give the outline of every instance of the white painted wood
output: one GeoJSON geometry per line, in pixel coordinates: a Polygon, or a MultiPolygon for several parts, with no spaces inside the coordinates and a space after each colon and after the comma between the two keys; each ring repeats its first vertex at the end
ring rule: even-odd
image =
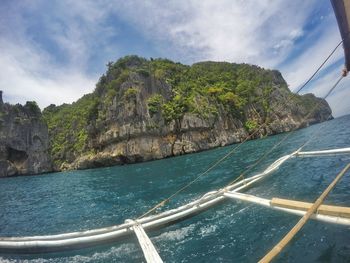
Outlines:
{"type": "MultiPolygon", "coordinates": [[[[35,252],[58,251],[76,247],[86,246],[110,240],[115,240],[126,235],[130,235],[131,231],[132,223],[129,222],[121,225],[98,229],[80,232],[66,233],[65,234],[30,237],[20,237],[0,238],[0,250],[5,250],[28,251],[35,252]]],[[[287,160],[294,156],[294,152],[293,154],[284,156],[280,158],[268,167],[264,172],[238,182],[225,188],[210,192],[205,194],[200,198],[190,203],[162,213],[139,219],[138,222],[142,224],[143,228],[147,228],[160,227],[165,224],[173,222],[197,213],[210,207],[225,199],[223,193],[229,190],[236,192],[245,188],[260,180],[274,171],[287,160]]]]}
{"type": "MultiPolygon", "coordinates": [[[[284,211],[285,212],[302,216],[306,213],[306,211],[294,209],[280,207],[271,205],[270,200],[271,202],[271,200],[258,197],[251,195],[233,192],[227,192],[223,195],[232,199],[244,201],[253,203],[261,205],[276,210],[284,211]]],[[[350,218],[332,216],[320,214],[314,214],[310,217],[313,219],[325,222],[344,225],[350,225],[350,218]]]]}
{"type": "Polygon", "coordinates": [[[315,151],[299,152],[298,151],[297,156],[316,156],[327,155],[344,154],[350,154],[350,148],[340,148],[336,149],[324,150],[319,151],[315,151]]]}
{"type": "Polygon", "coordinates": [[[140,224],[136,221],[128,220],[125,222],[129,222],[133,223],[132,229],[133,229],[136,235],[143,252],[145,258],[147,262],[148,263],[163,263],[163,262],[156,249],[144,230],[141,224],[140,224]]]}
{"type": "MultiPolygon", "coordinates": [[[[67,233],[54,235],[32,236],[26,237],[0,237],[0,251],[7,251],[16,250],[17,252],[26,251],[37,252],[58,251],[70,249],[77,247],[85,247],[108,241],[116,240],[132,233],[132,222],[122,224],[109,227],[84,231],[67,233]]],[[[138,221],[144,229],[149,229],[162,226],[200,212],[213,206],[222,201],[228,197],[232,198],[231,193],[235,193],[248,187],[264,178],[278,169],[284,162],[293,157],[300,156],[311,156],[314,154],[337,154],[350,153],[350,148],[342,148],[322,151],[306,152],[295,152],[291,154],[283,156],[273,163],[262,172],[221,189],[209,192],[205,194],[200,198],[182,206],[157,214],[138,219],[138,221]]],[[[324,221],[347,225],[349,220],[345,220],[341,218],[328,217],[323,219],[324,216],[315,215],[316,219],[324,221]]],[[[291,209],[273,207],[273,209],[280,210],[296,214],[303,215],[302,211],[290,211],[291,209]]],[[[260,205],[264,203],[261,199],[260,205]]]]}

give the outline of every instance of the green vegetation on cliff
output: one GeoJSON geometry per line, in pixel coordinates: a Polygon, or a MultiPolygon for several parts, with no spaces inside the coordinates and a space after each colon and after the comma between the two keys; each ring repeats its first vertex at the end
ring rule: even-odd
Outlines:
{"type": "Polygon", "coordinates": [[[93,93],[84,96],[73,104],[64,104],[60,106],[51,105],[43,111],[44,118],[48,124],[52,156],[57,167],[62,167],[62,164],[71,163],[84,154],[97,152],[110,143],[120,140],[127,140],[140,129],[138,125],[144,125],[142,132],[147,133],[149,128],[153,133],[156,128],[161,134],[181,132],[180,124],[185,114],[190,114],[204,121],[223,119],[237,120],[237,127],[241,127],[246,133],[251,133],[258,128],[260,124],[271,122],[271,101],[277,101],[273,97],[283,96],[284,101],[287,96],[296,105],[300,105],[304,109],[310,109],[315,102],[315,97],[306,98],[291,93],[281,75],[278,71],[264,69],[253,65],[222,62],[204,62],[196,63],[190,66],[173,62],[167,59],[153,59],[149,60],[136,56],[125,56],[114,63],[110,61],[107,65],[107,72],[101,76],[93,93]],[[273,94],[277,91],[279,95],[273,94]]]}
{"type": "Polygon", "coordinates": [[[44,119],[47,123],[51,140],[51,153],[54,157],[55,164],[59,166],[64,162],[68,162],[73,160],[87,149],[88,127],[90,121],[96,118],[98,101],[98,97],[93,94],[88,94],[72,104],[64,104],[60,106],[51,105],[44,109],[43,113],[44,119]]]}
{"type": "MultiPolygon", "coordinates": [[[[166,60],[159,59],[149,62],[150,66],[155,77],[159,75],[172,87],[173,97],[163,105],[162,112],[165,118],[169,121],[180,117],[186,112],[191,112],[206,117],[212,114],[217,114],[220,107],[223,106],[227,112],[235,114],[238,117],[242,117],[244,107],[249,103],[267,104],[267,99],[276,80],[274,78],[275,72],[254,66],[243,64],[234,64],[222,62],[205,62],[197,63],[191,66],[186,66],[166,60]]],[[[267,105],[266,111],[269,109],[267,105]]]]}

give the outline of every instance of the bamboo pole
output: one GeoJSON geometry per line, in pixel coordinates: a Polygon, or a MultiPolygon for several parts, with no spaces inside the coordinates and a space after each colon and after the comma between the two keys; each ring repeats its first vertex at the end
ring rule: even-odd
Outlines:
{"type": "Polygon", "coordinates": [[[285,246],[289,245],[288,244],[292,239],[306,223],[315,212],[322,203],[331,190],[332,190],[337,183],[342,177],[350,168],[350,163],[345,166],[345,167],[336,177],[333,181],[326,189],[316,201],[310,208],[307,212],[298,222],[273,249],[264,256],[259,262],[260,263],[271,262],[271,260],[281,252],[285,246]]]}
{"type": "MultiPolygon", "coordinates": [[[[290,207],[290,208],[280,206],[276,206],[271,204],[271,200],[254,196],[255,195],[250,195],[241,193],[233,192],[226,192],[223,196],[233,199],[256,204],[276,210],[284,212],[301,216],[304,216],[309,208],[314,204],[312,203],[305,203],[309,205],[306,210],[300,210],[300,208],[294,207],[295,208],[290,207]]],[[[338,210],[341,208],[346,209],[350,209],[350,208],[346,207],[332,206],[325,206],[321,205],[318,210],[318,212],[312,215],[311,218],[320,221],[335,224],[350,226],[350,218],[347,218],[342,215],[337,215],[337,212],[332,215],[325,214],[325,211],[320,211],[323,207],[332,208],[338,210]]],[[[329,212],[331,213],[331,209],[329,212]]]]}
{"type": "MultiPolygon", "coordinates": [[[[23,237],[0,237],[0,251],[16,251],[22,253],[28,251],[32,253],[59,251],[71,249],[78,247],[86,247],[91,246],[100,242],[105,242],[123,237],[132,233],[130,229],[132,223],[125,223],[123,224],[102,228],[61,234],[23,237]]],[[[291,154],[283,156],[274,162],[261,173],[244,179],[236,183],[219,190],[210,192],[205,194],[200,198],[189,203],[173,209],[162,212],[158,214],[145,217],[138,220],[144,229],[150,229],[154,227],[158,227],[175,222],[184,218],[191,216],[208,208],[213,206],[227,197],[224,193],[234,193],[244,189],[262,179],[276,170],[286,161],[292,157],[297,156],[297,151],[291,154]]],[[[334,149],[326,151],[331,151],[335,154],[346,151],[348,148],[343,149],[334,149]]],[[[341,221],[335,221],[335,223],[348,224],[340,219],[341,221]]],[[[280,210],[287,211],[286,209],[280,208],[273,208],[280,210]]]]}

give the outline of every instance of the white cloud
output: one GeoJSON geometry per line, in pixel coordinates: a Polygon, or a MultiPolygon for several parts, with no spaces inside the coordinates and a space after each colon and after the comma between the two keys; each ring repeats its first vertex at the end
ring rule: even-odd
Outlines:
{"type": "Polygon", "coordinates": [[[292,31],[290,33],[288,37],[281,40],[280,41],[280,42],[274,45],[274,49],[278,50],[283,49],[290,47],[294,44],[294,41],[301,37],[304,33],[302,29],[298,28],[300,29],[295,29],[292,31]]]}
{"type": "MultiPolygon", "coordinates": [[[[165,57],[189,63],[205,60],[244,62],[281,70],[290,87],[294,90],[304,82],[324,59],[340,39],[333,15],[329,13],[310,17],[319,1],[315,0],[304,1],[264,0],[257,1],[251,0],[204,0],[200,1],[190,0],[150,1],[122,0],[110,1],[100,0],[92,1],[64,0],[54,2],[55,13],[42,14],[41,7],[46,1],[23,1],[18,10],[11,10],[12,28],[0,23],[0,32],[7,32],[0,35],[0,47],[4,55],[0,57],[0,86],[12,101],[29,99],[38,101],[41,106],[53,103],[71,102],[85,93],[92,91],[98,76],[91,76],[86,72],[94,50],[101,56],[111,59],[116,58],[118,43],[111,43],[111,38],[119,33],[118,25],[105,22],[112,17],[134,27],[135,31],[141,34],[165,57]],[[44,18],[46,34],[59,48],[68,60],[60,65],[51,54],[45,51],[32,39],[25,20],[20,13],[24,10],[40,13],[44,18]],[[314,24],[312,32],[305,26],[312,20],[314,24]],[[305,43],[313,43],[309,47],[305,47],[305,43]],[[296,50],[301,51],[296,55],[296,50]]],[[[320,95],[333,76],[318,81],[310,90],[320,95]]],[[[327,65],[332,65],[343,56],[340,50],[327,65]]],[[[333,96],[331,102],[335,112],[343,112],[337,104],[333,96]]]]}
{"type": "Polygon", "coordinates": [[[136,28],[141,28],[145,35],[151,39],[167,40],[172,43],[171,48],[173,52],[178,53],[189,62],[201,60],[214,60],[251,63],[269,67],[273,67],[279,64],[286,56],[292,47],[295,40],[303,35],[303,27],[315,1],[270,1],[266,0],[256,1],[236,1],[226,0],[220,1],[204,0],[202,1],[157,1],[149,2],[129,1],[116,10],[117,14],[134,23],[136,28]],[[275,47],[275,54],[270,52],[275,47]]]}
{"type": "Polygon", "coordinates": [[[333,110],[333,116],[337,117],[349,114],[350,110],[349,97],[349,93],[350,79],[349,78],[345,79],[344,79],[339,87],[338,91],[335,91],[333,95],[330,96],[327,100],[331,106],[333,110]]]}
{"type": "MultiPolygon", "coordinates": [[[[333,116],[338,117],[350,113],[350,104],[348,103],[349,99],[348,99],[350,94],[349,90],[350,82],[350,77],[345,77],[347,78],[342,79],[334,91],[328,96],[327,100],[332,109],[333,116]]],[[[324,97],[329,91],[341,76],[341,72],[338,67],[324,74],[310,85],[310,89],[306,93],[312,92],[319,97],[324,97]]]]}
{"type": "MultiPolygon", "coordinates": [[[[309,93],[310,91],[319,97],[325,97],[329,91],[336,82],[340,77],[341,76],[341,72],[338,68],[335,69],[320,77],[317,80],[310,84],[311,87],[303,93],[309,93]]],[[[339,90],[339,87],[336,88],[339,90]]]]}
{"type": "Polygon", "coordinates": [[[56,104],[69,103],[75,101],[83,95],[92,91],[98,79],[97,74],[91,74],[87,73],[89,60],[94,49],[98,46],[102,52],[112,53],[106,41],[117,33],[117,30],[113,30],[108,26],[101,25],[110,10],[99,11],[97,2],[86,3],[68,0],[55,3],[51,3],[55,9],[55,17],[49,10],[46,14],[42,9],[42,1],[25,2],[12,6],[11,14],[0,27],[0,46],[2,54],[0,58],[0,89],[4,90],[4,100],[13,103],[24,103],[28,100],[36,100],[42,109],[51,103],[56,104]],[[57,54],[49,53],[33,39],[29,21],[34,18],[24,18],[23,11],[36,14],[40,12],[40,17],[44,22],[42,26],[43,34],[57,46],[62,56],[67,58],[64,63],[57,61],[57,54]]]}
{"type": "Polygon", "coordinates": [[[4,54],[0,58],[0,86],[4,91],[4,95],[5,101],[9,100],[12,103],[24,103],[29,100],[36,100],[42,108],[52,103],[55,104],[68,103],[77,100],[81,95],[92,91],[96,78],[90,78],[78,71],[72,68],[65,68],[67,69],[58,68],[43,54],[39,51],[32,48],[21,46],[14,46],[11,42],[11,46],[6,45],[2,42],[0,45],[4,54]]]}
{"type": "MultiPolygon", "coordinates": [[[[330,26],[325,25],[324,31],[316,30],[321,35],[316,42],[312,45],[304,49],[302,53],[298,56],[290,63],[280,69],[283,75],[290,86],[294,91],[309,78],[327,57],[340,41],[341,39],[337,28],[335,24],[328,25],[330,26]]],[[[326,67],[335,63],[344,56],[343,51],[341,47],[339,47],[335,54],[331,57],[329,61],[327,62],[326,67]]]]}
{"type": "Polygon", "coordinates": [[[107,46],[114,43],[107,43],[110,38],[118,34],[118,27],[116,26],[107,25],[104,23],[106,18],[110,12],[109,8],[104,8],[103,3],[99,1],[77,1],[68,0],[57,2],[55,6],[58,14],[57,17],[52,18],[48,15],[46,29],[48,30],[48,35],[66,54],[69,59],[69,63],[73,66],[83,68],[87,66],[89,61],[90,56],[97,47],[102,54],[107,48],[107,46]]]}
{"type": "MultiPolygon", "coordinates": [[[[340,37],[334,16],[331,12],[326,15],[310,17],[318,1],[217,1],[205,0],[203,1],[172,1],[168,2],[158,1],[140,3],[136,1],[129,1],[118,10],[117,14],[124,16],[127,20],[132,21],[149,39],[156,38],[162,43],[166,40],[171,43],[169,49],[160,46],[175,57],[179,56],[188,62],[203,60],[221,60],[256,64],[266,67],[280,69],[291,89],[295,90],[306,81],[339,42],[340,37]],[[304,28],[312,20],[314,30],[307,32],[304,28]],[[301,39],[302,44],[296,44],[301,39]]],[[[319,96],[323,96],[339,75],[341,69],[336,69],[308,87],[308,92],[312,92],[319,96]]],[[[350,112],[345,101],[334,94],[328,99],[336,117],[350,112]]],[[[327,64],[321,75],[344,56],[340,47],[327,64]]],[[[350,94],[343,90],[342,94],[350,94]]]]}

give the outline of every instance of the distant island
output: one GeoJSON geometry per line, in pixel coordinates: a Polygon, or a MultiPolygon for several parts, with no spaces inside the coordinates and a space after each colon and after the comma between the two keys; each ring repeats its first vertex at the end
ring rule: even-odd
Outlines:
{"type": "Polygon", "coordinates": [[[51,105],[41,111],[35,102],[28,102],[24,105],[11,105],[2,101],[2,92],[0,92],[0,177],[40,173],[73,169],[83,169],[139,162],[191,153],[240,142],[248,136],[252,139],[284,132],[327,120],[331,113],[331,109],[326,101],[311,94],[300,96],[290,91],[280,72],[261,68],[253,65],[222,62],[201,62],[188,66],[165,59],[147,59],[136,56],[126,56],[113,63],[108,63],[106,73],[100,77],[93,92],[84,96],[72,104],[51,105]]]}

